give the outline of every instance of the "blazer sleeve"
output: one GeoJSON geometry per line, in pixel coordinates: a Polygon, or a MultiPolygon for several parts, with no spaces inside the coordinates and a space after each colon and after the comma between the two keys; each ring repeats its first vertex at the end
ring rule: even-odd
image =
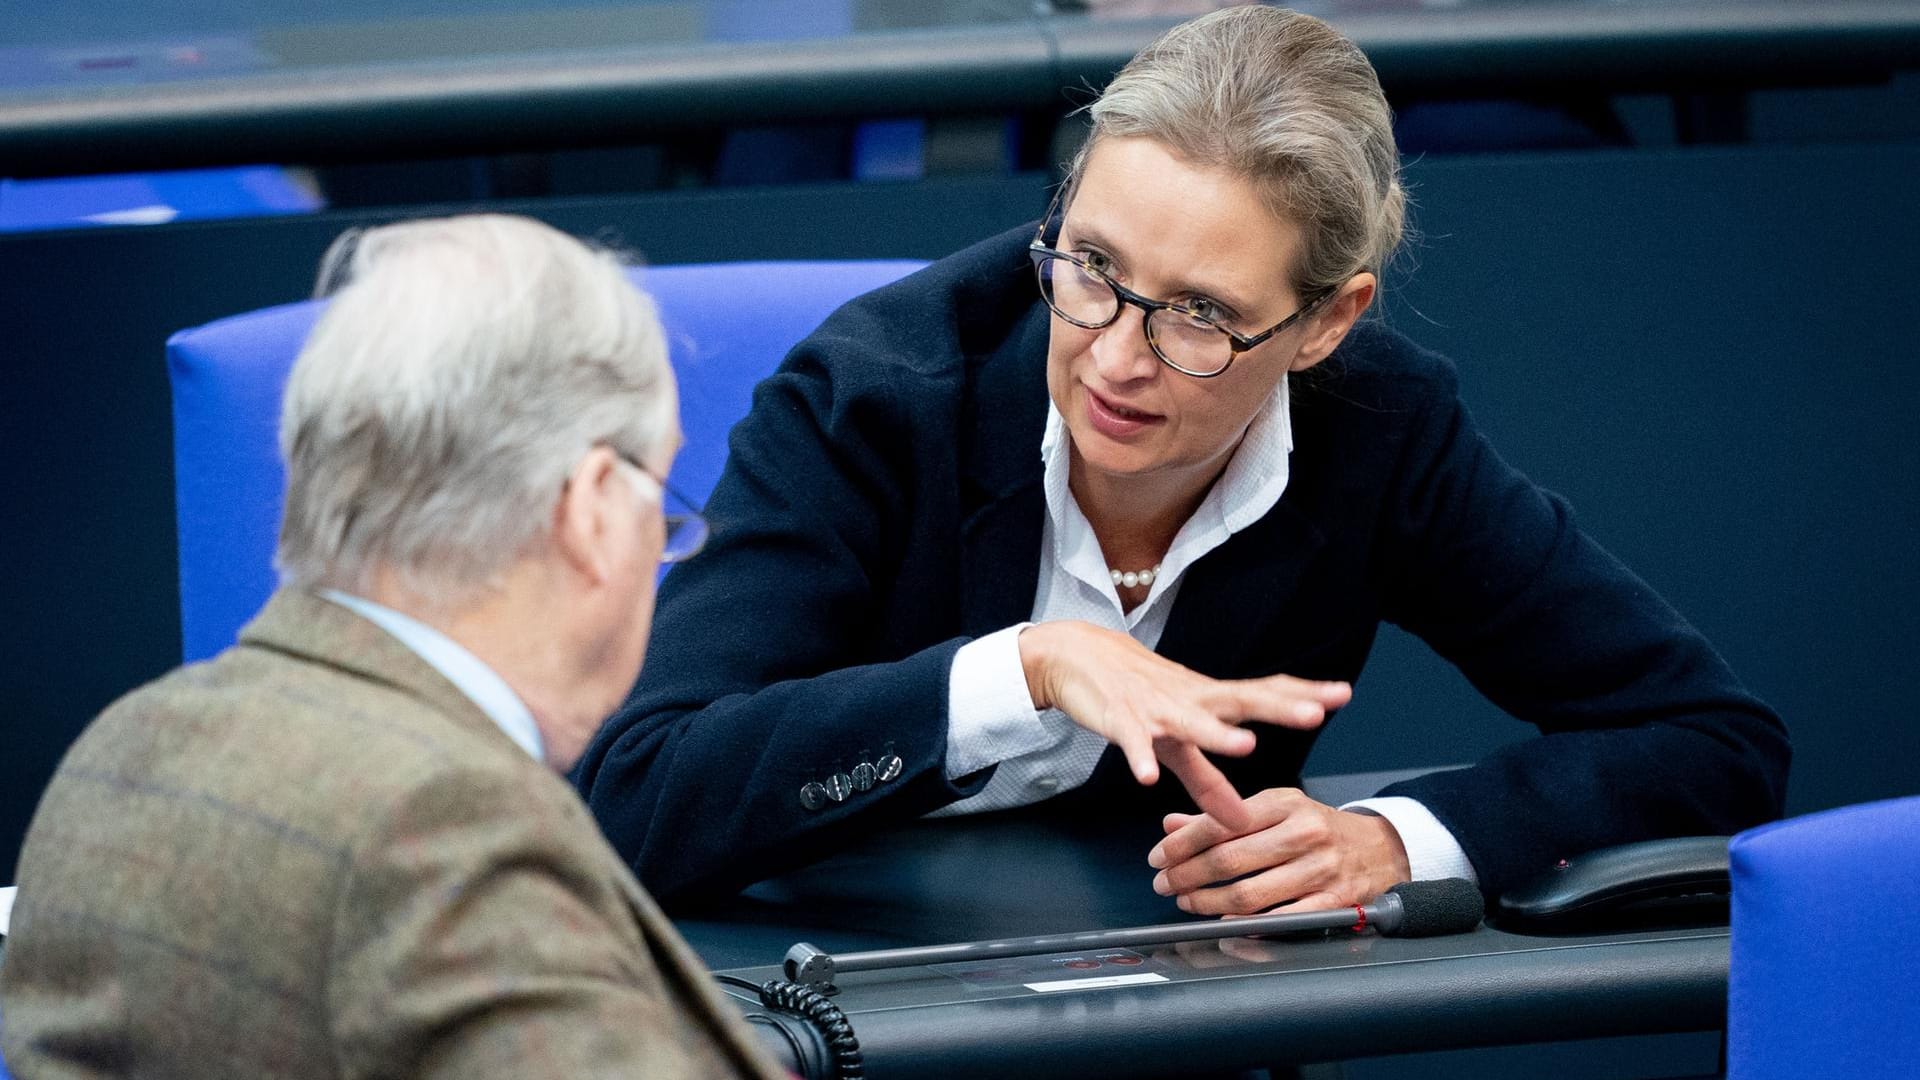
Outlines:
{"type": "Polygon", "coordinates": [[[527,777],[531,763],[518,771],[446,765],[397,796],[353,847],[335,903],[325,993],[338,1076],[377,1077],[679,1078],[780,1076],[736,1017],[723,1012],[700,970],[641,926],[637,902],[623,886],[621,868],[570,791],[548,776],[527,777]]]}
{"type": "Polygon", "coordinates": [[[633,694],[589,746],[573,777],[608,837],[651,893],[671,908],[697,896],[730,892],[849,844],[858,831],[921,814],[978,790],[990,769],[957,786],[944,777],[949,670],[964,637],[948,637],[958,626],[929,618],[930,632],[902,637],[888,613],[917,604],[883,594],[900,586],[909,545],[931,566],[942,562],[939,516],[916,503],[939,484],[912,448],[942,442],[940,409],[911,405],[948,397],[939,373],[913,372],[877,356],[858,338],[859,324],[841,316],[798,348],[778,373],[757,388],[751,413],[731,433],[729,461],[706,509],[714,530],[706,550],[666,576],[645,667],[633,694]],[[889,756],[900,758],[900,774],[817,808],[802,803],[802,788],[889,756]]]}
{"type": "Polygon", "coordinates": [[[1745,690],[1707,641],[1644,583],[1578,528],[1565,501],[1541,489],[1497,457],[1458,399],[1452,368],[1446,366],[1413,423],[1387,510],[1390,560],[1386,617],[1421,637],[1503,710],[1538,727],[1545,737],[1511,744],[1465,770],[1435,774],[1391,786],[1381,793],[1417,798],[1455,835],[1491,897],[1552,866],[1560,858],[1604,846],[1658,837],[1729,834],[1780,815],[1791,748],[1778,715],[1745,690]]]}

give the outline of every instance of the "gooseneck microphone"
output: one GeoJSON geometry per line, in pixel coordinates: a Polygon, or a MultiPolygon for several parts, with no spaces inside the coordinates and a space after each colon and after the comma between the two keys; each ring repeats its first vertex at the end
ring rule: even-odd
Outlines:
{"type": "Polygon", "coordinates": [[[1321,911],[1276,913],[1259,916],[943,945],[856,952],[836,957],[804,941],[790,948],[783,963],[786,979],[830,991],[837,974],[926,964],[1118,948],[1188,941],[1349,929],[1355,932],[1373,931],[1386,936],[1419,937],[1468,932],[1481,922],[1484,901],[1477,887],[1464,879],[1449,878],[1396,884],[1370,903],[1321,911]]]}
{"type": "Polygon", "coordinates": [[[1402,883],[1390,889],[1375,901],[1376,928],[1383,936],[1424,937],[1463,933],[1473,930],[1482,920],[1485,902],[1478,887],[1461,877],[1402,883]],[[1394,921],[1392,926],[1378,925],[1377,920],[1388,915],[1388,908],[1393,909],[1391,917],[1394,921]]]}

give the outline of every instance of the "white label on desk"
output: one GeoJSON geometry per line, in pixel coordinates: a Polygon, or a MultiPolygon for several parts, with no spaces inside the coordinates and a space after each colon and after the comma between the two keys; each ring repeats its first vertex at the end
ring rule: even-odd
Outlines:
{"type": "Polygon", "coordinates": [[[1166,976],[1151,972],[1139,972],[1126,974],[1030,983],[1024,984],[1028,989],[1043,993],[1074,990],[1107,988],[1169,981],[1166,976]]]}

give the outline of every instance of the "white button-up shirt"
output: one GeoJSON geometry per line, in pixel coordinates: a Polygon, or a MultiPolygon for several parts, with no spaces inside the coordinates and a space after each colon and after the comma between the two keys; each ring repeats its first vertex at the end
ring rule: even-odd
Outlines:
{"type": "MultiPolygon", "coordinates": [[[[1096,536],[1068,487],[1071,446],[1062,416],[1050,404],[1041,449],[1047,517],[1043,527],[1038,582],[1030,621],[1080,620],[1127,633],[1148,649],[1156,649],[1187,568],[1233,535],[1262,518],[1277,504],[1287,485],[1292,441],[1287,380],[1283,380],[1255,416],[1226,469],[1175,537],[1145,600],[1129,612],[1123,606],[1096,536]]],[[[1028,690],[1017,641],[1025,622],[982,637],[958,649],[950,672],[947,777],[956,779],[997,763],[998,767],[981,792],[935,811],[932,816],[968,814],[1026,805],[1087,783],[1108,743],[1056,709],[1036,710],[1028,690]]],[[[1470,863],[1449,831],[1419,802],[1402,796],[1361,800],[1343,807],[1385,816],[1401,835],[1415,880],[1474,876],[1470,863]]]]}

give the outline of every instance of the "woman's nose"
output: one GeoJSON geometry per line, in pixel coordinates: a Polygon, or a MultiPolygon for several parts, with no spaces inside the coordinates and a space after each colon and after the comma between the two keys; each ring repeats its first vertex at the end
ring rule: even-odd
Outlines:
{"type": "Polygon", "coordinates": [[[1146,313],[1127,303],[1112,323],[1099,330],[1090,350],[1097,373],[1108,382],[1118,384],[1150,378],[1157,374],[1160,364],[1147,339],[1144,324],[1146,313]]]}

